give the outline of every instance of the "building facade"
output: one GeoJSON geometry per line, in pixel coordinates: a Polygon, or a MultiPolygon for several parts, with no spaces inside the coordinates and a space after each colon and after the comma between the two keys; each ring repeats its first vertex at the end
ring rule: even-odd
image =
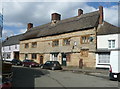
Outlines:
{"type": "Polygon", "coordinates": [[[101,30],[103,30],[102,26],[104,25],[103,12],[103,8],[104,7],[100,6],[98,11],[93,12],[89,13],[83,14],[83,10],[81,9],[78,10],[78,15],[74,17],[62,20],[60,19],[61,17],[61,15],[57,13],[53,13],[51,16],[51,21],[50,23],[35,27],[34,28],[32,23],[27,24],[29,25],[28,26],[26,33],[23,34],[23,38],[20,41],[20,60],[28,59],[33,60],[41,64],[44,63],[49,60],[58,61],[64,66],[70,66],[89,67],[96,67],[96,61],[97,41],[97,35],[100,33],[105,33],[101,30]]]}
{"type": "Polygon", "coordinates": [[[5,39],[2,43],[2,52],[3,60],[7,61],[11,61],[13,59],[18,59],[19,61],[19,48],[20,44],[19,46],[19,41],[22,36],[22,34],[19,35],[13,36],[12,36],[5,39]]]}
{"type": "MultiPolygon", "coordinates": [[[[102,28],[101,32],[98,33],[97,38],[97,44],[96,59],[96,67],[99,68],[109,68],[111,62],[110,61],[115,59],[113,58],[112,58],[114,54],[114,53],[118,53],[118,52],[120,49],[120,28],[112,25],[106,22],[105,22],[101,28],[102,28]],[[103,30],[104,28],[104,32],[103,30]]],[[[118,59],[118,54],[117,57],[118,59]]]]}

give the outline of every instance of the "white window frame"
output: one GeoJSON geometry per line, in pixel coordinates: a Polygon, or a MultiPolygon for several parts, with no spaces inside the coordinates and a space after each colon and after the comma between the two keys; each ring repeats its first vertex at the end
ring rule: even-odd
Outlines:
{"type": "Polygon", "coordinates": [[[108,48],[110,49],[114,49],[115,47],[115,40],[108,40],[108,48]]]}
{"type": "Polygon", "coordinates": [[[98,56],[98,64],[110,64],[110,53],[99,53],[98,56]]]}

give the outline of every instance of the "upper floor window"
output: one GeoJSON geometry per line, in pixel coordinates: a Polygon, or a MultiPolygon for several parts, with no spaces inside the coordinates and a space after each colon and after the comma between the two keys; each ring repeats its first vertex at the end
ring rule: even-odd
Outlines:
{"type": "Polygon", "coordinates": [[[27,43],[25,43],[25,48],[29,48],[29,44],[27,43]]]}
{"type": "Polygon", "coordinates": [[[37,59],[37,54],[33,53],[32,55],[32,59],[37,59]]]}
{"type": "Polygon", "coordinates": [[[89,43],[89,36],[87,35],[85,36],[81,36],[81,42],[82,44],[86,44],[89,43]]]}
{"type": "Polygon", "coordinates": [[[52,43],[53,48],[54,46],[58,46],[59,44],[59,40],[54,40],[52,43]]]}
{"type": "Polygon", "coordinates": [[[11,50],[11,47],[9,45],[9,50],[11,50]]]}
{"type": "Polygon", "coordinates": [[[70,45],[70,38],[65,38],[67,39],[63,39],[63,44],[64,46],[69,45],[70,45]]]}
{"type": "Polygon", "coordinates": [[[4,48],[3,46],[3,50],[4,52],[4,48]]]}
{"type": "Polygon", "coordinates": [[[36,48],[37,46],[37,42],[32,42],[32,48],[36,48]]]}
{"type": "Polygon", "coordinates": [[[115,48],[115,40],[108,40],[108,47],[111,48],[115,48]]]}
{"type": "Polygon", "coordinates": [[[15,49],[17,49],[17,45],[15,45],[15,49]]]}

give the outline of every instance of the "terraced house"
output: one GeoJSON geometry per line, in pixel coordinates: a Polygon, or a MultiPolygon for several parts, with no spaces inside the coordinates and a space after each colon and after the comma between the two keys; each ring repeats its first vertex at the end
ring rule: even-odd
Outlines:
{"type": "Polygon", "coordinates": [[[74,17],[62,20],[61,19],[61,15],[57,13],[53,13],[51,16],[51,22],[48,23],[40,26],[35,27],[34,28],[32,23],[28,23],[28,27],[26,33],[23,34],[23,37],[20,42],[20,60],[22,60],[26,58],[32,60],[34,60],[39,63],[43,63],[47,61],[47,60],[51,60],[55,61],[55,60],[59,61],[62,65],[67,66],[78,66],[91,67],[95,67],[96,63],[96,58],[95,54],[97,47],[97,34],[99,33],[99,29],[103,24],[104,26],[103,12],[103,8],[104,7],[100,6],[98,11],[96,11],[88,13],[83,14],[83,10],[82,9],[78,9],[78,15],[74,17]]]}

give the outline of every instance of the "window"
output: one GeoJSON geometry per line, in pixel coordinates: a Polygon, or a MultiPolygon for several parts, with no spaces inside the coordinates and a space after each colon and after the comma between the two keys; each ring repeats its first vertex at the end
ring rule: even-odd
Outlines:
{"type": "Polygon", "coordinates": [[[110,53],[99,53],[98,56],[98,63],[110,63],[110,53]]]}
{"type": "Polygon", "coordinates": [[[15,49],[17,49],[17,45],[15,45],[15,49]]]}
{"type": "Polygon", "coordinates": [[[37,42],[32,42],[32,48],[36,48],[37,46],[37,42]]]}
{"type": "Polygon", "coordinates": [[[64,46],[69,45],[70,45],[70,38],[65,38],[67,39],[63,39],[63,44],[64,46]]]}
{"type": "Polygon", "coordinates": [[[115,48],[115,40],[108,40],[108,47],[111,48],[115,48]]]}
{"type": "Polygon", "coordinates": [[[28,54],[25,54],[25,59],[28,59],[28,54]]]}
{"type": "Polygon", "coordinates": [[[84,57],[88,57],[88,50],[86,49],[82,50],[81,51],[81,56],[84,57]]]}
{"type": "Polygon", "coordinates": [[[37,59],[37,54],[33,53],[32,55],[32,59],[37,59]]]}
{"type": "Polygon", "coordinates": [[[11,53],[9,52],[7,53],[3,53],[4,60],[5,59],[10,59],[11,57],[11,53]]]}
{"type": "Polygon", "coordinates": [[[53,48],[54,46],[58,46],[59,44],[59,40],[54,40],[52,43],[53,48]]]}
{"type": "Polygon", "coordinates": [[[29,48],[29,44],[27,42],[25,45],[25,48],[29,48]]]}
{"type": "Polygon", "coordinates": [[[11,47],[9,45],[9,50],[11,50],[11,47]]]}
{"type": "Polygon", "coordinates": [[[89,36],[88,35],[86,36],[81,36],[81,42],[82,44],[86,44],[89,43],[89,36]]]}

